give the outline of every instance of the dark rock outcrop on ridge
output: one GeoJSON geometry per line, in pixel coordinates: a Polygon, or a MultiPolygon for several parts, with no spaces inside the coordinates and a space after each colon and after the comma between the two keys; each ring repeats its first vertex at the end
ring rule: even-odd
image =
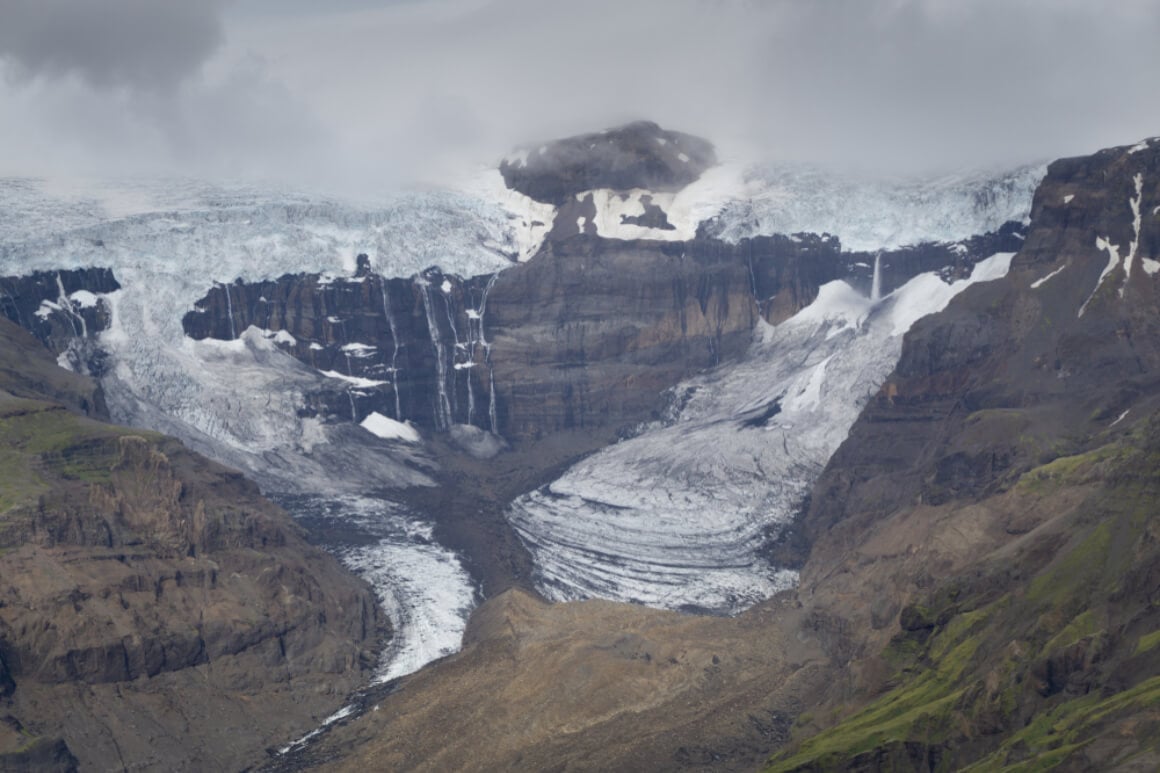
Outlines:
{"type": "Polygon", "coordinates": [[[659,192],[677,191],[699,178],[704,171],[716,164],[715,150],[710,142],[692,135],[666,130],[651,122],[640,121],[602,132],[581,135],[524,148],[515,157],[503,160],[499,169],[508,187],[539,201],[559,206],[577,193],[604,188],[618,190],[644,189],[659,192]]]}

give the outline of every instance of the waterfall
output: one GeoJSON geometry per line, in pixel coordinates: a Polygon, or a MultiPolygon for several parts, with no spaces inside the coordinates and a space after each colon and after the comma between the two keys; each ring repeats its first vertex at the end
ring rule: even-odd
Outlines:
{"type": "MultiPolygon", "coordinates": [[[[466,377],[466,382],[468,393],[468,409],[467,424],[472,423],[474,408],[474,396],[469,364],[455,362],[462,350],[467,358],[467,363],[471,362],[470,340],[466,343],[460,342],[454,313],[451,294],[452,286],[449,280],[444,278],[441,288],[444,297],[446,314],[453,339],[452,357],[455,371],[468,370],[466,377]]],[[[458,414],[457,395],[454,382],[456,375],[453,371],[451,396],[453,416],[458,414]]],[[[470,324],[469,326],[469,340],[470,338],[470,324]]]]}
{"type": "Polygon", "coordinates": [[[484,322],[488,294],[497,280],[498,273],[492,274],[482,293],[481,302],[478,311],[478,335],[484,351],[484,362],[488,369],[489,375],[489,406],[488,413],[491,432],[498,436],[498,427],[494,373],[491,358],[491,346],[486,338],[484,322]]]}
{"type": "Polygon", "coordinates": [[[881,250],[876,255],[874,264],[871,294],[871,301],[877,302],[881,298],[881,250]]]}
{"type": "Polygon", "coordinates": [[[397,360],[400,348],[399,337],[395,320],[389,300],[388,283],[386,277],[380,276],[380,286],[382,297],[384,313],[388,323],[394,346],[391,363],[391,374],[395,405],[395,420],[404,421],[401,409],[401,402],[399,392],[397,360]]]}
{"type": "Polygon", "coordinates": [[[232,302],[230,289],[230,285],[223,283],[219,283],[225,290],[227,306],[227,315],[229,320],[231,340],[237,339],[235,324],[232,311],[232,302]]]}
{"type": "Polygon", "coordinates": [[[449,429],[452,423],[452,412],[447,390],[447,364],[441,335],[433,307],[433,303],[430,293],[430,282],[422,276],[416,276],[415,281],[420,288],[430,335],[436,356],[437,398],[437,404],[434,418],[437,429],[445,430],[449,429]]]}
{"type": "Polygon", "coordinates": [[[69,317],[75,336],[88,338],[87,325],[82,315],[73,308],[71,300],[68,297],[64,287],[60,272],[57,272],[56,279],[59,295],[58,302],[62,311],[69,317]],[[77,330],[76,320],[80,321],[81,329],[77,330]]]}

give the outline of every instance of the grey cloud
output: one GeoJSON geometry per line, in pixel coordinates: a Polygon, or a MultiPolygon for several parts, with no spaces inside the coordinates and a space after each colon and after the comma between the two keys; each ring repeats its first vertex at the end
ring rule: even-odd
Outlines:
{"type": "Polygon", "coordinates": [[[97,87],[122,86],[152,89],[171,88],[192,73],[219,47],[224,35],[219,15],[222,3],[218,0],[0,0],[0,56],[7,60],[17,76],[54,76],[75,75],[97,87]]]}
{"type": "MultiPolygon", "coordinates": [[[[335,4],[242,0],[230,5],[114,0],[0,0],[5,23],[14,9],[58,18],[64,9],[98,4],[124,25],[79,25],[42,50],[0,23],[0,52],[32,72],[82,74],[86,83],[134,85],[108,107],[95,107],[62,84],[42,79],[20,91],[22,127],[0,126],[0,136],[27,137],[49,133],[83,159],[86,145],[107,164],[149,161],[198,175],[231,170],[262,176],[292,176],[372,187],[404,177],[425,176],[495,160],[515,144],[591,130],[642,117],[710,138],[727,152],[902,172],[1028,161],[1079,153],[1160,133],[1160,103],[1150,98],[1160,67],[1160,3],[1148,0],[1096,4],[1086,0],[593,0],[581,4],[520,0],[343,0],[335,4]],[[111,41],[95,49],[74,37],[108,27],[111,41]],[[158,29],[148,46],[126,30],[158,29]],[[90,128],[84,111],[92,109],[103,117],[90,128]]],[[[17,142],[0,152],[9,157],[32,145],[17,142]]]]}

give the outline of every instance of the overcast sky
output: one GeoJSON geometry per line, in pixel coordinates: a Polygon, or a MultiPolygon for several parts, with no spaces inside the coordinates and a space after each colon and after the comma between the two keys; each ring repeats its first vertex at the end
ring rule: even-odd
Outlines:
{"type": "Polygon", "coordinates": [[[512,145],[646,118],[717,141],[726,153],[913,171],[1026,161],[1082,153],[1160,133],[1160,0],[589,0],[583,3],[530,0],[0,0],[0,174],[90,175],[176,173],[204,177],[257,177],[372,189],[497,159],[512,145]]]}

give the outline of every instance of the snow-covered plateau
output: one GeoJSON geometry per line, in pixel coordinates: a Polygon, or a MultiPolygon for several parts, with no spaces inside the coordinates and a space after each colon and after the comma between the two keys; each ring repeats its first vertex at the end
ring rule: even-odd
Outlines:
{"type": "Polygon", "coordinates": [[[745,360],[680,384],[673,392],[680,403],[674,417],[581,461],[556,481],[515,501],[508,518],[535,557],[538,587],[548,597],[558,601],[597,597],[675,609],[692,608],[732,614],[795,584],[796,573],[771,566],[760,554],[772,536],[787,523],[871,396],[878,391],[900,356],[903,335],[918,318],[938,311],[970,284],[1005,276],[1013,254],[1003,252],[977,264],[970,278],[947,284],[934,273],[920,275],[881,300],[864,297],[840,280],[823,286],[815,302],[778,327],[763,325],[745,360]]]}

